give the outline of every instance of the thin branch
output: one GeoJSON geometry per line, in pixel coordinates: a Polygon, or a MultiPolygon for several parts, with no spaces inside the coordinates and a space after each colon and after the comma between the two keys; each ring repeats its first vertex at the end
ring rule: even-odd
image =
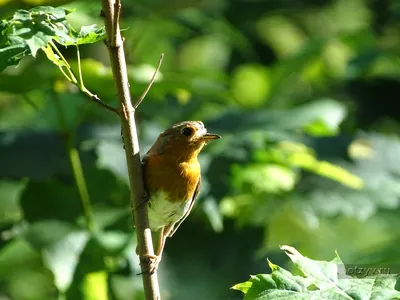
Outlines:
{"type": "Polygon", "coordinates": [[[85,94],[91,98],[91,100],[108,110],[118,115],[119,115],[119,110],[107,104],[100,99],[97,95],[92,93],[88,90],[87,91],[86,87],[82,86],[81,91],[85,94]]]}
{"type": "MultiPolygon", "coordinates": [[[[151,261],[144,258],[154,256],[151,232],[149,226],[147,210],[147,205],[139,205],[145,198],[145,191],[143,183],[142,170],[138,137],[136,129],[134,110],[131,102],[124,50],[123,44],[118,22],[119,14],[116,10],[120,10],[120,6],[116,5],[113,0],[102,0],[102,9],[104,17],[106,30],[108,36],[107,42],[111,65],[117,93],[117,97],[120,104],[120,116],[125,149],[131,194],[131,207],[137,207],[137,210],[132,210],[132,214],[137,233],[138,247],[141,263],[142,277],[144,288],[145,300],[160,300],[160,295],[158,283],[157,272],[150,274],[151,265],[151,261]]],[[[115,2],[118,4],[119,0],[115,2]]]]}
{"type": "Polygon", "coordinates": [[[83,78],[81,64],[80,53],[78,45],[76,45],[77,53],[78,72],[78,76],[75,75],[71,67],[67,61],[54,43],[52,41],[48,42],[64,64],[63,66],[59,65],[59,69],[67,80],[78,87],[80,91],[89,96],[91,100],[95,102],[104,108],[118,115],[119,115],[119,110],[109,105],[104,102],[96,95],[90,92],[85,86],[83,82],[83,78]],[[64,66],[68,70],[69,75],[63,70],[64,66]]]}
{"type": "Polygon", "coordinates": [[[146,89],[133,107],[136,111],[137,108],[141,103],[146,96],[155,80],[157,73],[158,73],[162,63],[164,57],[164,53],[162,53],[159,60],[158,65],[148,85],[146,89]]]}
{"type": "Polygon", "coordinates": [[[96,95],[90,92],[85,86],[83,82],[83,78],[81,66],[81,61],[79,47],[80,46],[76,45],[77,51],[77,57],[78,67],[79,79],[78,86],[80,90],[91,98],[91,100],[95,102],[106,109],[115,113],[119,116],[119,113],[117,109],[109,105],[104,102],[96,95]]]}

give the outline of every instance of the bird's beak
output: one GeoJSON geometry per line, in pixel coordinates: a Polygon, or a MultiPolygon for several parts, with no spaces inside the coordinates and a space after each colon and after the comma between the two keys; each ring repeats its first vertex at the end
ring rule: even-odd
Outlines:
{"type": "Polygon", "coordinates": [[[220,139],[221,137],[220,135],[211,133],[205,133],[202,137],[203,140],[207,141],[211,140],[220,139]]]}

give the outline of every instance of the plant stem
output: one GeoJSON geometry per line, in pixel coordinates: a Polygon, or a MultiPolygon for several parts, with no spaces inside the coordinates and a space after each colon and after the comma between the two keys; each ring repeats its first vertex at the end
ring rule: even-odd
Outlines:
{"type": "Polygon", "coordinates": [[[80,46],[76,45],[77,53],[78,72],[79,74],[79,84],[81,89],[84,88],[82,73],[81,67],[81,63],[79,47],[80,46]]]}
{"type": "Polygon", "coordinates": [[[72,71],[70,66],[68,62],[64,57],[57,47],[54,43],[55,42],[50,41],[49,43],[50,45],[60,58],[63,62],[68,71],[69,75],[69,76],[64,72],[61,66],[60,65],[60,69],[64,75],[70,82],[74,84],[78,84],[78,82],[75,76],[72,71]]]}
{"type": "Polygon", "coordinates": [[[67,80],[78,87],[80,90],[82,92],[91,98],[91,100],[95,102],[110,111],[111,111],[119,116],[118,110],[109,105],[104,102],[96,95],[92,93],[84,86],[82,73],[79,47],[80,46],[76,45],[77,53],[78,70],[79,76],[79,80],[78,80],[69,64],[62,54],[58,49],[54,42],[50,41],[49,44],[61,59],[65,66],[64,66],[68,71],[69,75],[64,71],[63,66],[59,66],[59,68],[62,73],[67,80]]]}
{"type": "Polygon", "coordinates": [[[149,273],[151,261],[143,257],[154,255],[151,233],[148,222],[147,205],[141,205],[145,200],[145,191],[143,183],[142,171],[138,138],[136,128],[134,109],[131,102],[122,37],[121,37],[119,25],[120,0],[102,0],[103,13],[105,20],[105,25],[107,33],[107,44],[118,98],[120,105],[120,116],[125,147],[131,194],[131,202],[132,212],[137,234],[139,253],[141,260],[141,266],[145,297],[146,300],[160,300],[160,295],[158,283],[157,272],[149,273]]]}
{"type": "Polygon", "coordinates": [[[93,231],[93,216],[89,193],[88,192],[86,182],[82,168],[81,161],[79,153],[77,149],[71,145],[71,141],[67,142],[68,152],[73,172],[75,181],[78,188],[86,222],[88,230],[91,232],[93,231]]]}
{"type": "Polygon", "coordinates": [[[87,228],[91,233],[93,230],[93,215],[92,208],[86,182],[83,171],[80,157],[79,152],[74,145],[72,136],[65,119],[65,115],[62,106],[58,97],[56,93],[53,93],[54,104],[59,122],[62,129],[64,133],[65,141],[68,154],[71,165],[74,178],[77,186],[81,201],[86,224],[87,228]]]}

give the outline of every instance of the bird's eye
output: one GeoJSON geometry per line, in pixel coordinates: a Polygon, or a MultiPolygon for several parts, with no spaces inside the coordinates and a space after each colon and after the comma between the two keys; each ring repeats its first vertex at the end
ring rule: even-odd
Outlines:
{"type": "Polygon", "coordinates": [[[192,134],[193,130],[191,128],[187,127],[186,126],[183,130],[182,128],[182,134],[185,136],[190,136],[192,134]]]}

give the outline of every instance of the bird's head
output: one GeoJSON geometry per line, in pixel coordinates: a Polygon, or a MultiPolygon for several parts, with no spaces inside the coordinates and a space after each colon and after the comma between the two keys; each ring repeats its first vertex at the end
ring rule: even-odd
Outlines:
{"type": "Polygon", "coordinates": [[[207,130],[201,121],[184,121],[186,122],[177,123],[160,134],[156,142],[149,151],[149,153],[174,155],[183,159],[189,159],[193,157],[197,157],[198,154],[209,141],[221,138],[219,135],[207,132],[207,130]]]}

